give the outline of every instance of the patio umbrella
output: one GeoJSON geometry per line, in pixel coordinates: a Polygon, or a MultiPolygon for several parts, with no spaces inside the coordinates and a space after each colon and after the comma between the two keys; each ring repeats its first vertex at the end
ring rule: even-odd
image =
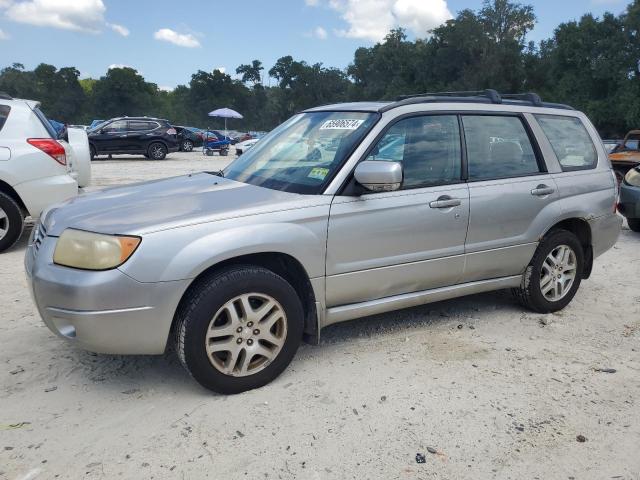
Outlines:
{"type": "Polygon", "coordinates": [[[225,119],[225,136],[227,136],[227,118],[237,118],[241,119],[244,117],[240,113],[228,108],[221,108],[208,113],[208,116],[213,117],[219,117],[225,119]]]}

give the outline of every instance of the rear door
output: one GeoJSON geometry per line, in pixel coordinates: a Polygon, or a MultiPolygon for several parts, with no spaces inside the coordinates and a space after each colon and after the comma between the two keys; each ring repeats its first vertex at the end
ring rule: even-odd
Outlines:
{"type": "Polygon", "coordinates": [[[468,189],[461,176],[461,147],[459,123],[456,115],[424,115],[401,119],[391,126],[365,159],[375,161],[396,161],[402,163],[404,179],[401,189],[393,192],[367,193],[360,196],[336,196],[331,206],[328,233],[326,272],[326,302],[328,307],[350,304],[456,284],[461,280],[464,264],[464,244],[467,228],[469,209],[468,189]]]}
{"type": "Polygon", "coordinates": [[[489,115],[461,115],[467,154],[470,209],[469,225],[466,243],[467,262],[463,281],[468,282],[521,274],[533,255],[540,236],[546,229],[548,220],[553,213],[557,216],[559,208],[555,202],[559,197],[555,181],[547,171],[541,155],[524,117],[511,114],[493,114],[489,115]]]}
{"type": "Polygon", "coordinates": [[[153,131],[160,126],[157,122],[145,120],[128,120],[127,143],[126,149],[130,152],[145,152],[151,139],[157,132],[153,131]]]}

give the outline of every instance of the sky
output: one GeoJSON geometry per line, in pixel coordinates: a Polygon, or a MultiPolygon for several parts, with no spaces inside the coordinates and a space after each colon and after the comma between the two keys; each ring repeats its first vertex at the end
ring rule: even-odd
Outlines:
{"type": "MultiPolygon", "coordinates": [[[[99,78],[111,67],[124,65],[137,69],[147,80],[167,89],[189,82],[191,75],[198,70],[211,71],[217,68],[235,76],[236,66],[258,58],[269,69],[279,57],[286,55],[312,63],[321,62],[327,66],[344,68],[352,61],[355,50],[361,46],[372,46],[394,27],[406,28],[410,38],[425,37],[428,31],[467,7],[477,11],[483,0],[280,0],[273,2],[254,0],[0,0],[0,69],[17,61],[30,70],[43,61],[57,67],[75,66],[83,77],[99,78]]],[[[519,0],[534,7],[538,22],[528,39],[537,41],[550,37],[558,24],[579,18],[587,12],[600,17],[605,11],[621,14],[630,0],[519,0]]]]}

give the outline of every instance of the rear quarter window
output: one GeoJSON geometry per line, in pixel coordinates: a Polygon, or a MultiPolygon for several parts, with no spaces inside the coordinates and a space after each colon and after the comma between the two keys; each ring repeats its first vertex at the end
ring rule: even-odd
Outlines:
{"type": "Polygon", "coordinates": [[[535,115],[537,120],[550,143],[557,157],[563,171],[569,171],[593,169],[597,164],[597,153],[591,137],[582,122],[579,118],[548,115],[535,115]]]}
{"type": "Polygon", "coordinates": [[[5,124],[11,109],[12,108],[7,105],[0,105],[0,130],[1,132],[5,124]]]}

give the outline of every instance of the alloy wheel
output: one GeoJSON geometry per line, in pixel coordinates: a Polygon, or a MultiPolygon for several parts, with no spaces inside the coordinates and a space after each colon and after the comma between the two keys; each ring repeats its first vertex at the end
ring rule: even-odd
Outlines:
{"type": "Polygon", "coordinates": [[[7,234],[9,230],[9,219],[7,213],[3,210],[5,209],[0,208],[0,240],[2,240],[7,234]]]}
{"type": "Polygon", "coordinates": [[[577,260],[576,255],[572,248],[566,245],[559,245],[550,252],[543,262],[540,277],[540,284],[541,292],[548,301],[553,302],[557,302],[566,296],[573,286],[576,277],[577,265],[577,260]]]}
{"type": "Polygon", "coordinates": [[[160,159],[163,157],[164,153],[163,147],[160,145],[154,145],[151,149],[151,156],[156,159],[160,159]]]}
{"type": "Polygon", "coordinates": [[[219,371],[227,375],[238,377],[252,375],[266,368],[279,355],[287,336],[287,319],[283,308],[272,296],[259,293],[249,293],[237,296],[228,301],[220,308],[211,321],[208,327],[205,340],[205,345],[209,361],[219,371]]]}

